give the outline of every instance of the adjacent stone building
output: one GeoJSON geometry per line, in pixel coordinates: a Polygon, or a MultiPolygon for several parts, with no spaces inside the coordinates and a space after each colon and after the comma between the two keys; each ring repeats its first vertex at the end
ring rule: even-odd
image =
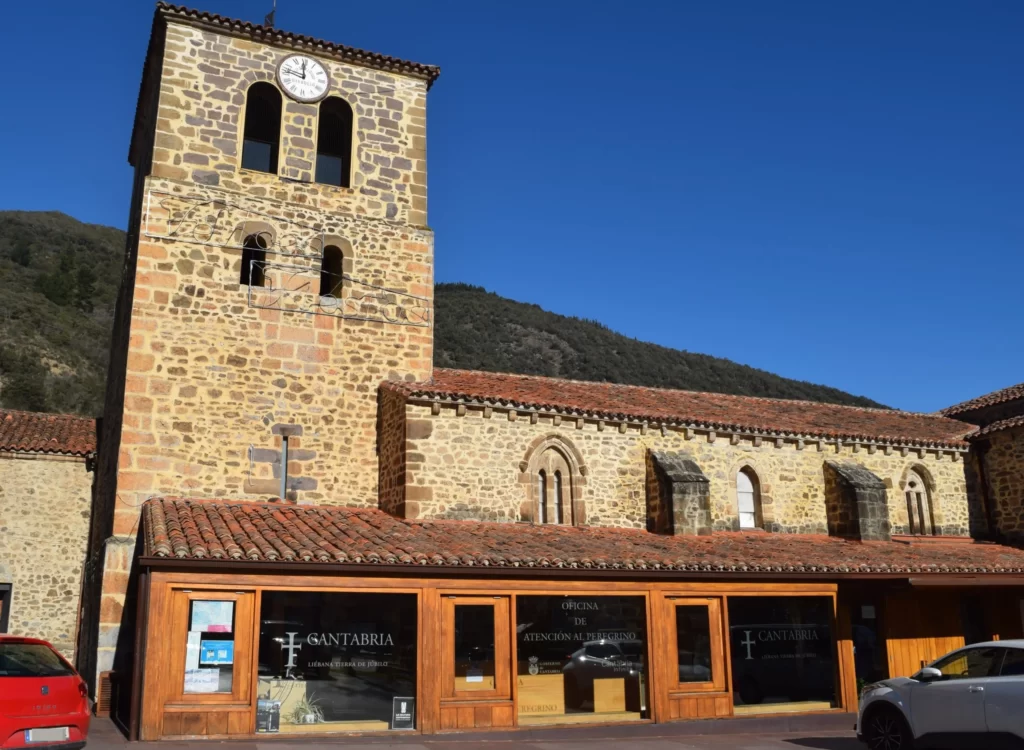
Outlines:
{"type": "Polygon", "coordinates": [[[971,478],[976,491],[976,501],[987,518],[987,526],[994,535],[1017,541],[1024,540],[1024,382],[942,410],[941,414],[979,426],[978,430],[970,436],[972,445],[971,478]]]}
{"type": "MultiPolygon", "coordinates": [[[[652,486],[649,455],[682,455],[707,478],[709,531],[736,531],[742,528],[738,481],[750,480],[753,494],[752,527],[775,533],[853,534],[844,527],[836,533],[831,517],[845,501],[831,477],[836,467],[853,466],[878,484],[873,509],[878,522],[871,538],[922,532],[919,523],[912,530],[905,495],[909,479],[921,476],[927,534],[963,537],[980,530],[981,519],[972,519],[963,470],[969,427],[953,419],[894,411],[570,381],[547,378],[435,369],[431,381],[419,383],[389,382],[382,386],[383,413],[390,415],[381,429],[405,431],[405,452],[396,449],[393,434],[385,438],[381,464],[382,508],[405,517],[537,522],[540,516],[540,491],[558,502],[553,477],[561,475],[562,522],[581,525],[660,529],[652,486]],[[543,454],[556,453],[565,469],[546,473],[544,490],[538,491],[543,454]],[[406,413],[393,416],[402,403],[406,413]]],[[[558,515],[550,511],[544,515],[550,523],[558,515]]]]}
{"type": "Polygon", "coordinates": [[[88,536],[96,445],[96,420],[64,415],[52,415],[0,410],[0,632],[47,639],[69,659],[75,658],[82,577],[88,536]]]}

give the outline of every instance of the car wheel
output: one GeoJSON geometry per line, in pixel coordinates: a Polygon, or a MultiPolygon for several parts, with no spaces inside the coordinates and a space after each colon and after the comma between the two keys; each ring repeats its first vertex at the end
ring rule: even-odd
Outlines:
{"type": "Polygon", "coordinates": [[[865,741],[870,750],[911,750],[914,746],[914,738],[906,721],[898,710],[890,708],[880,708],[870,713],[866,721],[863,732],[865,741]]]}

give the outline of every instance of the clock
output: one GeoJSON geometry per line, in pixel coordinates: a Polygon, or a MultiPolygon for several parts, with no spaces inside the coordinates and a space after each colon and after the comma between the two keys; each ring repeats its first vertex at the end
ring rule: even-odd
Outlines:
{"type": "Polygon", "coordinates": [[[290,55],[281,60],[277,69],[277,76],[279,84],[290,97],[301,102],[314,102],[324,98],[328,90],[330,83],[328,74],[324,66],[314,58],[304,55],[290,55]]]}

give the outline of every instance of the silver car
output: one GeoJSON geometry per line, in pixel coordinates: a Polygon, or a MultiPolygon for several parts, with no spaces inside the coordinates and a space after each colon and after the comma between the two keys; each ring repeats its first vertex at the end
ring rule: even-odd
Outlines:
{"type": "Polygon", "coordinates": [[[950,653],[922,669],[913,676],[888,679],[866,686],[862,689],[856,735],[873,750],[905,750],[925,748],[1024,748],[1024,640],[1008,640],[973,644],[950,653]]]}

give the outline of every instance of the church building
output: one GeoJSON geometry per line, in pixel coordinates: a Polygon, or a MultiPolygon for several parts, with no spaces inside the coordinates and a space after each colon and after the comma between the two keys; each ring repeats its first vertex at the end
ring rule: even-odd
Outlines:
{"type": "Polygon", "coordinates": [[[427,214],[427,99],[439,68],[161,2],[157,4],[128,154],[135,178],[105,409],[100,428],[77,663],[137,740],[506,729],[567,724],[665,722],[785,714],[833,714],[852,725],[860,685],[904,674],[966,642],[1023,636],[1024,552],[1013,545],[1024,529],[1024,387],[930,414],[446,369],[433,367],[434,240],[427,214]]]}

